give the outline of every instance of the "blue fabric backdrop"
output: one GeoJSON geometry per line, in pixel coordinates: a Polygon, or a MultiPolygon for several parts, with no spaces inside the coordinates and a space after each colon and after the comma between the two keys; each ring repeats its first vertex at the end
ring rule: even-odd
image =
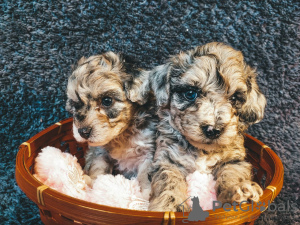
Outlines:
{"type": "Polygon", "coordinates": [[[17,186],[14,178],[15,158],[20,144],[53,123],[70,116],[65,110],[66,97],[65,93],[67,78],[71,71],[71,66],[81,57],[108,51],[122,52],[135,59],[140,67],[149,68],[162,63],[169,55],[212,41],[218,41],[227,43],[244,52],[246,61],[257,69],[259,73],[258,82],[268,101],[264,120],[251,128],[248,132],[272,148],[282,159],[285,169],[285,177],[283,189],[275,203],[297,203],[298,210],[286,212],[265,212],[256,223],[261,224],[299,224],[299,185],[300,176],[299,129],[300,91],[299,68],[299,44],[300,6],[299,1],[284,0],[262,1],[237,1],[233,0],[189,1],[105,1],[101,3],[92,0],[72,1],[43,0],[39,1],[1,0],[0,5],[0,132],[1,137],[0,164],[0,224],[40,224],[38,209],[17,186]]]}

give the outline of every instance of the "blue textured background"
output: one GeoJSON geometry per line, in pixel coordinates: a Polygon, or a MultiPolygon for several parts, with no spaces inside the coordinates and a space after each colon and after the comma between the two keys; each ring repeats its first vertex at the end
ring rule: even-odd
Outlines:
{"type": "Polygon", "coordinates": [[[259,73],[258,82],[268,101],[264,120],[251,128],[249,132],[272,148],[282,159],[285,169],[285,177],[283,189],[275,203],[298,203],[298,210],[287,212],[265,212],[256,223],[261,224],[300,224],[299,212],[300,161],[299,116],[300,104],[299,47],[300,1],[233,1],[188,1],[108,1],[101,3],[86,0],[78,1],[35,1],[1,0],[0,5],[0,133],[1,137],[0,164],[0,224],[40,224],[38,209],[17,186],[14,178],[15,158],[20,144],[50,125],[69,116],[64,109],[66,97],[65,93],[67,78],[71,71],[71,67],[82,55],[87,56],[110,50],[117,52],[123,52],[135,59],[140,67],[149,68],[162,63],[169,55],[212,41],[225,42],[242,51],[248,63],[256,67],[259,73]]]}

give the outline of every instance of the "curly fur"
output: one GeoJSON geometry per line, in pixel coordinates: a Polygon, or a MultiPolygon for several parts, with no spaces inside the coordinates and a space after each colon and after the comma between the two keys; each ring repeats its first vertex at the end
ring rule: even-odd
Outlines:
{"type": "Polygon", "coordinates": [[[172,57],[166,64],[156,67],[152,71],[142,73],[138,79],[133,82],[129,95],[131,100],[143,102],[152,90],[156,96],[160,121],[158,127],[159,135],[157,139],[157,147],[154,159],[154,165],[152,181],[152,189],[149,209],[156,211],[173,211],[180,210],[177,206],[186,199],[186,175],[196,170],[205,173],[212,173],[216,181],[216,189],[219,201],[226,202],[249,200],[258,201],[262,191],[259,185],[251,181],[251,165],[245,161],[246,152],[244,146],[244,140],[243,133],[250,125],[259,121],[263,118],[266,101],[256,82],[256,72],[245,63],[241,52],[221,43],[210,43],[172,57]],[[203,129],[208,126],[219,132],[219,136],[211,139],[203,129]],[[192,90],[198,94],[192,102],[185,97],[185,93],[192,90]]]}
{"type": "Polygon", "coordinates": [[[137,176],[142,188],[145,189],[150,189],[150,182],[148,178],[148,171],[152,162],[155,149],[155,132],[157,120],[155,116],[155,107],[150,103],[154,101],[144,102],[146,104],[142,106],[127,100],[125,86],[133,79],[132,75],[127,73],[123,62],[118,55],[110,52],[104,54],[93,56],[79,60],[77,67],[69,78],[67,90],[68,99],[66,107],[74,116],[73,130],[74,136],[78,142],[89,142],[89,149],[85,157],[86,161],[85,172],[90,176],[85,178],[91,182],[96,179],[99,174],[110,174],[115,170],[128,177],[137,176]],[[91,131],[88,138],[78,132],[82,128],[89,128],[91,131]],[[112,100],[112,105],[108,107],[102,104],[103,99],[109,96],[112,100]]]}

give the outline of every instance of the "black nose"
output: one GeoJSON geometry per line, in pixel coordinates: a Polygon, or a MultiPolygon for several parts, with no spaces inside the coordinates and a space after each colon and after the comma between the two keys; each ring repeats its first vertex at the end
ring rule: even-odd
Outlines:
{"type": "Polygon", "coordinates": [[[78,131],[81,137],[86,138],[84,139],[88,139],[90,135],[92,128],[86,127],[84,128],[82,128],[78,129],[78,131]]]}
{"type": "Polygon", "coordinates": [[[202,126],[202,129],[206,137],[211,139],[215,139],[219,137],[221,133],[221,130],[215,129],[213,126],[209,125],[207,126],[202,126]]]}

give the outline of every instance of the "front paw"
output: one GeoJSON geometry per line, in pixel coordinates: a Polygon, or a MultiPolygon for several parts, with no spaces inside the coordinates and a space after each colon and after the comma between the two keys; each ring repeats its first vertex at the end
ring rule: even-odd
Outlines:
{"type": "Polygon", "coordinates": [[[245,181],[227,188],[222,191],[221,192],[218,196],[218,200],[222,202],[223,203],[230,203],[235,202],[239,203],[243,201],[251,200],[255,202],[259,201],[260,196],[262,196],[263,192],[262,188],[255,182],[247,180],[245,180],[245,181]]]}
{"type": "Polygon", "coordinates": [[[93,183],[93,181],[90,176],[89,176],[85,174],[84,173],[83,178],[86,184],[90,187],[92,187],[93,183]]]}
{"type": "Polygon", "coordinates": [[[176,202],[175,198],[171,197],[169,197],[165,199],[154,199],[152,202],[151,200],[149,206],[148,210],[151,211],[161,211],[163,212],[168,211],[179,212],[183,211],[183,207],[184,207],[184,211],[189,211],[189,207],[187,203],[187,200],[186,202],[178,200],[176,202]]]}
{"type": "Polygon", "coordinates": [[[149,189],[142,189],[141,192],[143,198],[148,200],[150,196],[151,191],[150,187],[149,189]]]}

